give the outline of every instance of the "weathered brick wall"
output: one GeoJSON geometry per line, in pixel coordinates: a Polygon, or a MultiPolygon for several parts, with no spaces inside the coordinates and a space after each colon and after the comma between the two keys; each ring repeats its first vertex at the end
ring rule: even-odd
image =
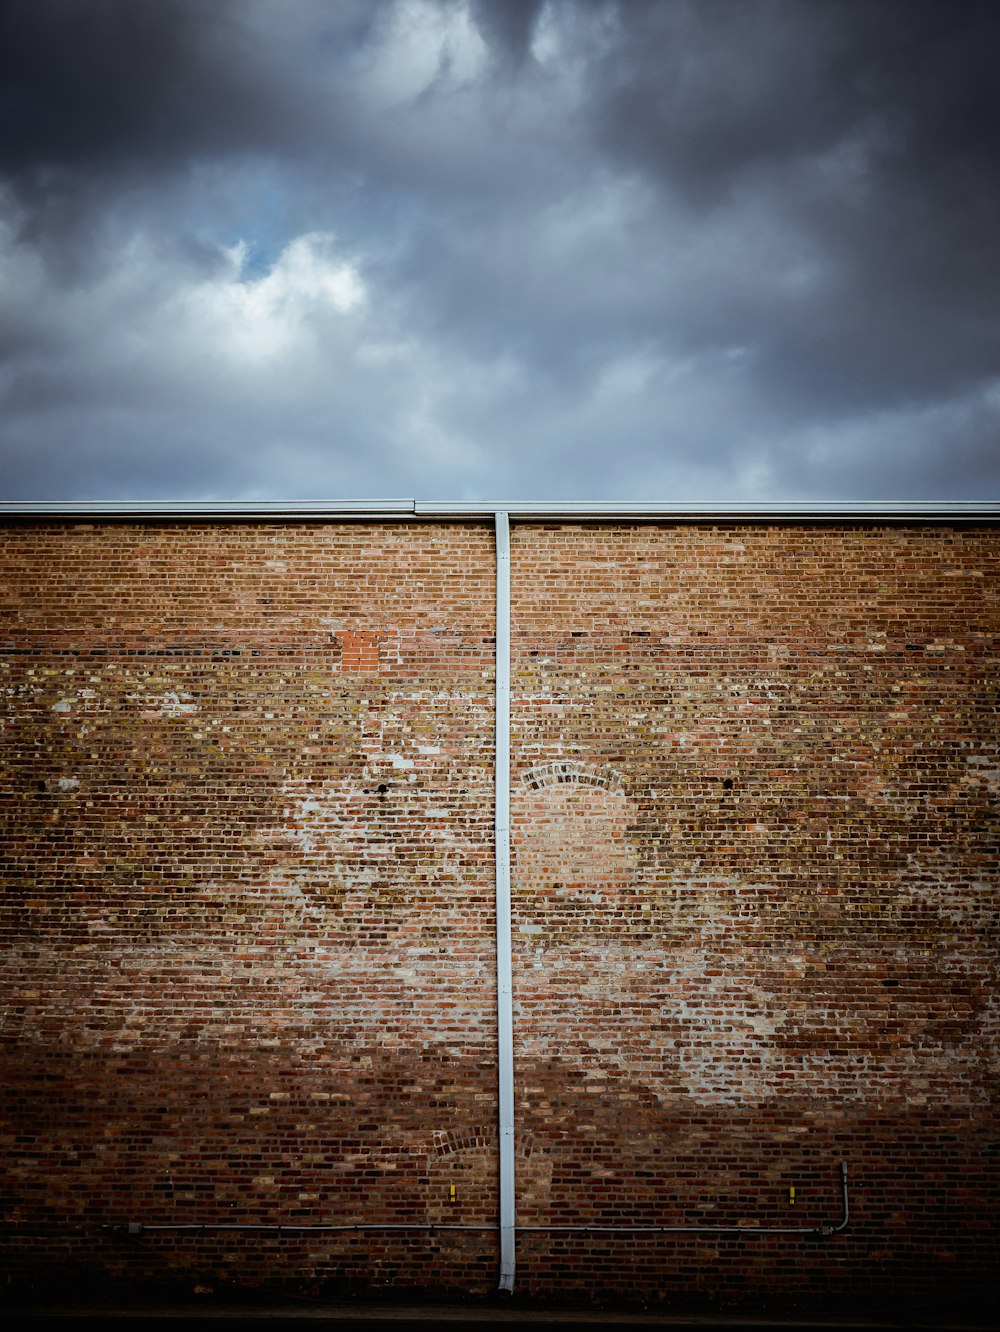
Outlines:
{"type": "Polygon", "coordinates": [[[671,1292],[781,1290],[786,1298],[918,1298],[984,1281],[995,1249],[997,1127],[989,1112],[997,1078],[996,883],[998,544],[995,532],[927,529],[567,527],[515,530],[517,893],[515,927],[522,1128],[536,1143],[524,1185],[538,1219],[566,1221],[815,1224],[838,1217],[837,1160],[847,1160],[853,1179],[855,1221],[844,1235],[830,1240],[694,1238],[604,1242],[596,1265],[592,1244],[536,1238],[522,1248],[522,1278],[543,1289],[552,1266],[596,1270],[611,1284],[671,1292]]]}
{"type": "MultiPolygon", "coordinates": [[[[750,1306],[911,1302],[985,1289],[996,1244],[996,798],[1000,782],[996,703],[1000,535],[989,527],[537,524],[512,529],[515,1058],[521,1224],[818,1225],[840,1219],[837,1162],[851,1166],[853,1224],[834,1238],[520,1233],[518,1291],[750,1306]]],[[[15,1278],[199,1284],[398,1285],[487,1292],[496,1280],[492,1232],[108,1235],[107,1222],[424,1222],[489,1226],[497,1218],[492,850],[493,544],[486,525],[36,526],[2,533],[5,876],[2,914],[7,1242],[15,1278]]]]}
{"type": "Polygon", "coordinates": [[[5,788],[9,857],[3,921],[4,977],[13,1002],[4,1031],[10,1218],[29,1233],[41,1223],[47,1237],[20,1241],[36,1271],[72,1245],[56,1269],[209,1283],[286,1280],[298,1288],[335,1276],[467,1284],[493,1277],[492,1236],[458,1237],[435,1272],[440,1240],[385,1242],[339,1234],[279,1240],[237,1234],[145,1237],[139,1244],[99,1236],[102,1223],[451,1219],[489,1222],[495,1211],[490,1149],[494,1098],[492,796],[493,589],[490,533],[478,527],[54,528],[6,533],[5,788]]]}

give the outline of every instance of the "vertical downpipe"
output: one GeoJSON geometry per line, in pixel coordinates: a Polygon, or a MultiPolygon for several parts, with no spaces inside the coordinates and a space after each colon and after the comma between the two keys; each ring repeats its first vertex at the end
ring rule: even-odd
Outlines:
{"type": "Polygon", "coordinates": [[[495,867],[496,899],[498,1046],[499,1172],[499,1208],[500,1250],[499,1291],[513,1292],[515,1269],[515,1200],[512,983],[510,845],[510,547],[508,513],[495,513],[496,563],[495,867]]]}

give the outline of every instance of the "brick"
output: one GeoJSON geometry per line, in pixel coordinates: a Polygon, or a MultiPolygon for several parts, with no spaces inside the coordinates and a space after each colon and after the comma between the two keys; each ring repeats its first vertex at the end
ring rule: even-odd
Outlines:
{"type": "MultiPolygon", "coordinates": [[[[992,526],[802,524],[515,524],[512,531],[512,816],[518,1218],[525,1224],[817,1225],[839,1219],[838,1160],[850,1163],[854,1221],[833,1238],[521,1233],[517,1290],[539,1298],[632,1298],[663,1309],[871,1308],[967,1300],[988,1289],[996,1247],[997,838],[998,533],[992,526]]],[[[485,1294],[496,1284],[494,1232],[110,1235],[107,1223],[348,1221],[495,1224],[497,1164],[493,842],[494,555],[486,524],[22,525],[0,531],[3,887],[0,922],[7,1265],[14,1285],[63,1279],[114,1288],[261,1286],[303,1294],[368,1287],[485,1294]]]]}

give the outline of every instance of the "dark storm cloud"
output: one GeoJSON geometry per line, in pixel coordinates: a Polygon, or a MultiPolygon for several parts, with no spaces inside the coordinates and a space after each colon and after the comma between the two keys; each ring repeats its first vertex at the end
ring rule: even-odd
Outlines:
{"type": "Polygon", "coordinates": [[[619,8],[621,34],[607,53],[594,86],[597,123],[613,154],[632,157],[696,199],[720,197],[746,172],[828,152],[845,143],[862,143],[882,170],[933,188],[941,178],[996,169],[1000,99],[995,41],[999,26],[994,0],[877,0],[860,6],[849,0],[677,0],[667,3],[641,1],[619,8]]]}
{"type": "Polygon", "coordinates": [[[88,171],[142,173],[178,164],[195,157],[270,145],[274,109],[260,50],[249,40],[231,0],[157,0],[153,4],[113,0],[6,0],[0,12],[0,67],[4,132],[0,139],[0,168],[35,188],[88,171]]]}
{"type": "Polygon", "coordinates": [[[537,19],[543,7],[544,0],[474,0],[472,11],[476,25],[494,50],[518,63],[526,58],[537,19]]]}
{"type": "Polygon", "coordinates": [[[698,497],[976,495],[997,486],[1000,403],[1000,82],[995,72],[1000,10],[991,0],[628,0],[211,0],[6,0],[0,13],[0,427],[9,494],[224,495],[400,493],[698,497]]]}
{"type": "Polygon", "coordinates": [[[381,5],[348,0],[329,6],[298,0],[279,5],[237,0],[0,0],[0,177],[19,206],[18,220],[38,242],[67,246],[66,260],[77,247],[119,243],[114,224],[127,213],[171,211],[177,201],[184,208],[202,196],[211,204],[211,185],[199,171],[319,157],[325,170],[332,170],[352,139],[349,108],[341,104],[340,82],[328,78],[319,90],[309,84],[313,74],[329,75],[331,49],[342,60],[362,45],[381,5]]]}
{"type": "Polygon", "coordinates": [[[604,60],[591,107],[597,140],[614,160],[632,160],[645,175],[700,214],[743,206],[761,196],[816,248],[827,274],[814,301],[782,303],[780,297],[751,316],[767,320],[761,344],[774,373],[810,403],[827,409],[939,393],[948,386],[996,375],[1000,354],[995,294],[1000,288],[1000,80],[997,67],[998,9],[991,1],[879,0],[872,4],[769,2],[750,6],[731,0],[700,0],[691,3],[651,4],[604,60]]]}

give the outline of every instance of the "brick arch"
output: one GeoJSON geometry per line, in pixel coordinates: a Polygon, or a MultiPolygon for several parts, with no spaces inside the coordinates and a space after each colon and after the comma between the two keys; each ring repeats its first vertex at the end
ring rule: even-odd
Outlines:
{"type": "Polygon", "coordinates": [[[541,893],[547,904],[546,916],[551,925],[561,910],[577,916],[582,899],[595,893],[615,896],[632,883],[639,858],[629,838],[629,826],[635,815],[619,774],[608,767],[599,768],[574,760],[560,760],[537,766],[524,774],[512,801],[515,886],[520,893],[541,893]]]}
{"type": "MultiPolygon", "coordinates": [[[[487,1126],[479,1126],[450,1130],[435,1130],[433,1134],[433,1142],[432,1153],[437,1157],[447,1157],[471,1149],[489,1149],[496,1150],[498,1134],[496,1124],[487,1126]]],[[[515,1156],[526,1160],[530,1158],[535,1148],[534,1134],[518,1132],[515,1136],[515,1156]]]]}
{"type": "Polygon", "coordinates": [[[571,784],[594,787],[616,793],[622,791],[624,784],[621,775],[609,767],[597,767],[574,760],[561,760],[533,767],[520,775],[521,785],[531,791],[562,784],[571,784]]]}

